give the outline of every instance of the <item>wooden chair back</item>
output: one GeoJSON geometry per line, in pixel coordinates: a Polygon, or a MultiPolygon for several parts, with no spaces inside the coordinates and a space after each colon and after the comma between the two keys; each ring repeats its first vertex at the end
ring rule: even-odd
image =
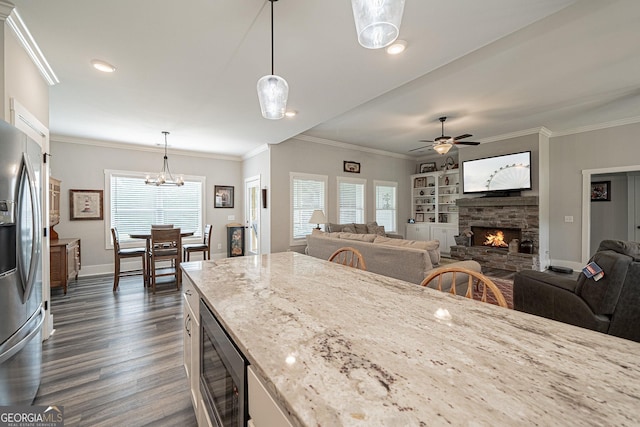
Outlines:
{"type": "Polygon", "coordinates": [[[444,276],[450,273],[451,285],[449,293],[457,296],[456,283],[456,274],[464,274],[468,276],[467,287],[464,297],[474,299],[484,302],[488,302],[487,299],[488,291],[492,294],[499,306],[504,307],[508,307],[505,299],[498,287],[486,276],[478,272],[459,267],[445,267],[437,269],[430,274],[421,282],[421,286],[426,286],[434,280],[437,280],[437,290],[442,291],[442,285],[444,276]],[[478,291],[479,297],[474,297],[474,286],[478,291]]]}
{"type": "Polygon", "coordinates": [[[180,264],[182,259],[181,228],[151,228],[150,260],[151,266],[151,284],[153,292],[155,294],[156,278],[160,276],[175,276],[177,289],[180,289],[181,283],[181,279],[180,264]],[[156,264],[163,261],[171,261],[169,269],[156,264]]]}
{"type": "Polygon", "coordinates": [[[347,266],[360,269],[366,271],[366,265],[363,257],[360,252],[356,249],[352,247],[344,247],[335,251],[328,259],[331,262],[335,262],[347,266]]]}

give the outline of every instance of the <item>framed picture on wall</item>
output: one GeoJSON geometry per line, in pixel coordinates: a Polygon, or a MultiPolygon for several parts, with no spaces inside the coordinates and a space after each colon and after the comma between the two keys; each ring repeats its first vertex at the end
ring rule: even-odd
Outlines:
{"type": "Polygon", "coordinates": [[[83,190],[71,189],[69,194],[70,204],[70,220],[103,220],[103,190],[83,190]]]}
{"type": "Polygon", "coordinates": [[[591,201],[611,201],[611,181],[599,181],[597,182],[591,182],[591,201]]]}
{"type": "Polygon", "coordinates": [[[214,185],[214,195],[215,199],[214,206],[216,208],[234,208],[234,186],[224,186],[214,185]]]}

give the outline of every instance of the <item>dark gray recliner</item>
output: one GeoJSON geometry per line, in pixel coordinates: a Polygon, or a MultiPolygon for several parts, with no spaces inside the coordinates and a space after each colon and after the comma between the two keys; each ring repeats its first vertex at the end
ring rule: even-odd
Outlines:
{"type": "Polygon", "coordinates": [[[604,239],[590,261],[594,261],[601,267],[605,274],[601,280],[595,281],[580,273],[577,280],[548,273],[533,271],[522,271],[517,273],[514,280],[513,297],[515,310],[521,311],[608,334],[640,342],[640,243],[604,239]]]}

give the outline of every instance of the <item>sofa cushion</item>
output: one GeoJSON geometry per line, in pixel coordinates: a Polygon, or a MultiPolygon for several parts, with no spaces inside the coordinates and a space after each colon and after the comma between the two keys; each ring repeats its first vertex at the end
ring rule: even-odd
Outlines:
{"type": "Polygon", "coordinates": [[[640,261],[640,243],[636,242],[613,240],[602,240],[598,248],[597,252],[609,250],[632,257],[634,261],[640,261]]]}
{"type": "Polygon", "coordinates": [[[360,234],[368,234],[368,228],[366,224],[363,224],[355,223],[353,224],[352,224],[354,228],[354,232],[360,234]]]}
{"type": "Polygon", "coordinates": [[[342,232],[344,228],[348,228],[350,231],[347,232],[355,232],[355,228],[353,224],[353,223],[340,224],[334,223],[327,223],[326,226],[326,230],[329,232],[342,232]]]}
{"type": "Polygon", "coordinates": [[[377,236],[372,234],[363,234],[343,232],[342,233],[338,233],[340,239],[362,241],[371,243],[375,240],[377,236]]]}
{"type": "Polygon", "coordinates": [[[381,236],[385,236],[386,238],[386,234],[384,226],[381,226],[377,224],[378,223],[374,221],[374,222],[367,223],[367,233],[370,234],[375,234],[381,236]]]}
{"type": "Polygon", "coordinates": [[[440,254],[439,247],[440,243],[438,240],[426,241],[420,241],[397,239],[380,236],[377,236],[373,243],[386,245],[390,246],[405,247],[424,250],[428,252],[433,265],[438,265],[440,261],[440,254]]]}

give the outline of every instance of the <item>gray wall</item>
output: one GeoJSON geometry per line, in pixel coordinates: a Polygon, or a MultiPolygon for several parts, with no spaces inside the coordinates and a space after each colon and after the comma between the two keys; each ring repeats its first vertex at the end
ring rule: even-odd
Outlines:
{"type": "Polygon", "coordinates": [[[415,170],[415,159],[394,157],[323,144],[299,140],[294,138],[279,144],[271,146],[271,202],[271,252],[285,251],[290,249],[300,251],[302,247],[290,247],[290,191],[289,172],[299,172],[324,175],[328,175],[328,212],[325,212],[329,221],[336,222],[337,214],[336,200],[337,196],[337,182],[336,177],[341,176],[361,178],[367,180],[366,217],[368,221],[374,219],[373,180],[394,181],[398,183],[398,226],[400,234],[404,232],[404,226],[409,216],[409,177],[415,170]],[[361,163],[361,174],[351,174],[343,171],[344,160],[361,163]]]}
{"type": "Polygon", "coordinates": [[[607,239],[627,240],[628,232],[628,203],[627,182],[628,178],[626,173],[608,174],[593,175],[591,180],[592,182],[603,181],[611,181],[610,189],[611,201],[599,201],[591,202],[591,223],[590,248],[594,251],[602,240],[607,239]]]}
{"type": "Polygon", "coordinates": [[[586,169],[596,169],[612,167],[635,166],[640,165],[640,145],[638,141],[640,133],[640,123],[636,123],[604,129],[551,138],[550,149],[550,174],[551,190],[549,200],[552,209],[550,217],[550,250],[553,259],[581,263],[582,233],[582,171],[586,169]],[[565,223],[563,218],[568,215],[575,217],[573,223],[565,223]]]}
{"type": "MultiPolygon", "coordinates": [[[[82,253],[82,275],[113,272],[113,251],[106,248],[105,225],[104,221],[69,221],[69,189],[104,189],[104,173],[105,169],[158,173],[162,167],[162,151],[149,151],[54,141],[51,144],[51,176],[61,180],[61,221],[55,228],[61,238],[76,237],[81,239],[82,253]]],[[[192,155],[174,154],[169,150],[168,157],[172,173],[178,174],[205,176],[205,223],[213,224],[212,256],[226,256],[226,224],[230,222],[241,221],[243,217],[243,184],[240,158],[236,161],[216,159],[206,155],[192,155]],[[235,187],[235,201],[233,209],[214,209],[214,187],[216,185],[231,185],[235,187]],[[228,220],[228,215],[235,215],[235,221],[228,220]]],[[[104,210],[109,209],[105,202],[104,210]]],[[[200,259],[197,254],[193,259],[200,259]]]]}

